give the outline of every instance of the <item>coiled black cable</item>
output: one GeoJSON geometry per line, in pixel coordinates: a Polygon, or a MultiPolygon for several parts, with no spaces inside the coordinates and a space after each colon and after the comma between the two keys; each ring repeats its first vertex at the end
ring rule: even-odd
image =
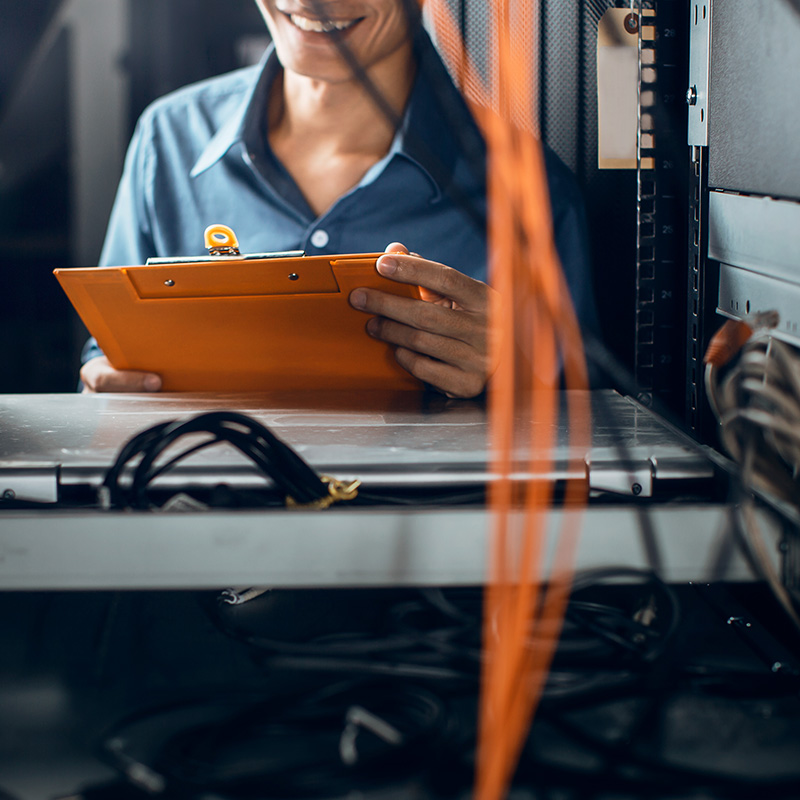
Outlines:
{"type": "Polygon", "coordinates": [[[312,468],[294,450],[258,421],[246,415],[230,411],[216,411],[198,415],[187,420],[175,420],[155,425],[132,438],[122,449],[104,479],[101,491],[105,496],[103,504],[111,507],[145,509],[151,506],[147,490],[155,479],[192,454],[219,443],[227,443],[248,458],[264,476],[272,480],[282,494],[301,505],[315,502],[329,496],[328,486],[312,468]],[[164,463],[158,463],[159,458],[174,444],[185,437],[205,434],[210,438],[186,448],[164,463]],[[128,466],[134,470],[129,485],[123,484],[123,476],[128,466]]]}

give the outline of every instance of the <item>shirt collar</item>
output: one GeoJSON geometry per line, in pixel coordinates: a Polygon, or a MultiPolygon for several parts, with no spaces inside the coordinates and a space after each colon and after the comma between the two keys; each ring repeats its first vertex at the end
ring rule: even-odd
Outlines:
{"type": "Polygon", "coordinates": [[[191,177],[196,177],[211,167],[226,155],[233,146],[241,142],[245,142],[254,129],[261,130],[257,120],[265,118],[269,88],[280,67],[274,51],[274,45],[270,44],[260,62],[256,80],[243,96],[241,102],[206,145],[191,171],[191,177]]]}
{"type": "MultiPolygon", "coordinates": [[[[395,155],[405,156],[423,170],[431,182],[436,197],[447,191],[453,176],[454,166],[459,153],[474,161],[476,178],[482,172],[485,150],[481,136],[462,98],[452,83],[443,63],[424,29],[420,28],[415,38],[414,49],[417,62],[417,72],[411,95],[399,129],[388,154],[380,163],[384,164],[395,155]]],[[[251,137],[262,136],[269,89],[281,66],[271,44],[262,58],[257,78],[243,97],[240,104],[207,144],[191,171],[191,176],[196,177],[214,165],[228,153],[235,144],[242,142],[246,146],[251,137]]]]}
{"type": "Polygon", "coordinates": [[[463,99],[453,83],[438,53],[424,29],[420,28],[415,38],[414,47],[417,64],[417,75],[396,144],[399,153],[414,161],[428,176],[439,194],[448,192],[455,177],[454,170],[458,159],[465,160],[473,168],[474,180],[484,181],[485,147],[482,137],[463,99]]]}

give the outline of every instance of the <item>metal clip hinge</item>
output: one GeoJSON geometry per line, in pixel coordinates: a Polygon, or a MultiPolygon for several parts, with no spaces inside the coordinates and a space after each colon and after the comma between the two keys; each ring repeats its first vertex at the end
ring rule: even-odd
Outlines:
{"type": "Polygon", "coordinates": [[[319,479],[328,486],[328,495],[307,503],[298,503],[293,497],[286,495],[286,507],[291,508],[309,510],[323,510],[336,502],[353,500],[358,495],[358,489],[361,484],[360,478],[350,481],[339,480],[330,476],[322,475],[319,479]]]}

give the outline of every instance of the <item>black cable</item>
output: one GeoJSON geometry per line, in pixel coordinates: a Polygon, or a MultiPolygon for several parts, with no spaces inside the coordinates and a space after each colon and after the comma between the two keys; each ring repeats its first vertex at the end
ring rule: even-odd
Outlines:
{"type": "Polygon", "coordinates": [[[358,495],[353,501],[353,505],[381,505],[415,507],[445,505],[473,505],[485,503],[486,497],[486,488],[467,489],[443,487],[424,495],[409,493],[406,497],[404,493],[392,493],[386,490],[378,491],[367,488],[360,488],[358,495]]]}
{"type": "MultiPolygon", "coordinates": [[[[475,686],[479,677],[482,654],[482,592],[426,590],[385,608],[385,620],[377,627],[291,641],[259,632],[259,604],[268,594],[237,607],[220,601],[205,608],[219,630],[248,647],[252,658],[262,667],[288,666],[318,671],[327,670],[353,674],[404,674],[415,677],[427,676],[435,680],[460,678],[475,686]]],[[[567,610],[568,625],[564,628],[555,667],[562,670],[565,664],[607,672],[613,669],[643,674],[662,656],[679,622],[679,606],[672,590],[647,571],[627,569],[580,572],[575,580],[575,593],[616,578],[644,580],[650,602],[658,599],[649,624],[634,618],[641,607],[628,609],[609,603],[590,602],[573,595],[567,610]]]]}
{"type": "MultiPolygon", "coordinates": [[[[258,471],[271,483],[264,490],[235,488],[223,483],[208,489],[195,487],[186,491],[212,507],[264,507],[282,505],[288,496],[300,504],[311,504],[329,495],[328,488],[317,473],[290,447],[255,419],[235,412],[225,411],[202,414],[192,418],[161,423],[137,434],[126,443],[107,472],[102,485],[107,499],[100,502],[110,507],[150,509],[153,486],[157,479],[191,456],[207,448],[222,444],[232,446],[250,460],[258,471]],[[161,460],[182,438],[206,435],[206,440],[188,446],[166,460],[161,460]]],[[[407,490],[387,491],[360,489],[349,505],[429,506],[478,504],[485,501],[485,487],[443,487],[421,495],[411,495],[407,490]]]]}
{"type": "Polygon", "coordinates": [[[254,418],[236,412],[220,411],[202,414],[187,420],[176,420],[155,425],[132,438],[122,449],[103,481],[103,490],[108,493],[108,504],[115,507],[149,508],[148,490],[153,481],[187,457],[207,447],[222,443],[232,446],[248,458],[264,476],[272,480],[285,497],[290,497],[300,504],[310,503],[328,496],[328,487],[311,467],[290,447],[254,418]],[[192,445],[162,464],[158,464],[158,459],[181,438],[204,433],[210,437],[207,441],[192,445]],[[123,472],[138,458],[129,486],[124,487],[121,482],[123,472]]]}
{"type": "Polygon", "coordinates": [[[613,567],[581,571],[574,577],[572,590],[573,598],[579,591],[611,581],[637,579],[658,592],[663,604],[661,609],[655,609],[656,618],[660,620],[666,619],[666,624],[656,642],[642,657],[651,662],[660,658],[673,639],[681,619],[680,604],[675,591],[652,571],[633,568],[613,567]]]}
{"type": "MultiPolygon", "coordinates": [[[[168,717],[191,712],[191,705],[152,709],[126,719],[106,737],[107,756],[122,772],[168,788],[164,795],[189,800],[212,794],[220,798],[330,796],[360,788],[385,787],[402,775],[438,782],[443,765],[459,770],[459,781],[471,781],[476,716],[460,719],[451,704],[474,706],[480,660],[482,589],[430,590],[404,594],[389,607],[377,629],[316,637],[307,641],[276,641],[233,626],[223,607],[213,606],[219,627],[248,646],[269,670],[266,675],[306,673],[319,683],[337,674],[348,678],[314,693],[297,688],[280,696],[218,697],[216,703],[196,704],[199,717],[175,730],[168,717]],[[347,725],[347,708],[358,705],[400,730],[409,717],[415,743],[407,752],[362,729],[357,732],[370,754],[356,770],[344,767],[335,751],[347,725]],[[426,715],[425,708],[437,708],[436,714],[426,715]],[[411,755],[411,769],[402,760],[411,755]]],[[[637,735],[643,719],[658,711],[658,731],[674,698],[698,691],[711,698],[773,697],[777,691],[795,692],[797,681],[751,683],[751,674],[675,667],[671,644],[681,611],[672,589],[647,570],[600,569],[577,573],[568,616],[579,621],[565,630],[562,644],[595,642],[570,669],[556,662],[550,673],[537,717],[603,760],[602,784],[649,797],[666,784],[735,787],[735,778],[662,759],[651,727],[637,735]],[[619,703],[627,729],[611,742],[602,721],[603,707],[619,703]],[[638,618],[643,587],[651,618],[647,625],[638,618]],[[672,671],[657,685],[647,678],[666,665],[672,671]]],[[[551,769],[546,748],[544,758],[533,749],[520,774],[551,769]]],[[[569,787],[588,777],[562,775],[569,787]]],[[[257,608],[258,598],[245,604],[257,608]]]]}
{"type": "Polygon", "coordinates": [[[382,786],[429,767],[435,751],[434,744],[447,719],[446,706],[440,697],[424,687],[391,681],[346,680],[308,694],[274,697],[222,711],[209,707],[207,720],[173,730],[181,714],[204,711],[202,705],[167,706],[130,716],[114,727],[103,741],[104,757],[128,779],[142,778],[151,791],[186,798],[213,792],[214,796],[248,798],[336,795],[360,786],[382,786]]]}

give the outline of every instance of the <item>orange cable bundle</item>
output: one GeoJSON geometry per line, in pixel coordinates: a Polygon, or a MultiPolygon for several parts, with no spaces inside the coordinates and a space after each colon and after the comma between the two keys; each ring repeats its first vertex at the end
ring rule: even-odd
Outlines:
{"type": "MultiPolygon", "coordinates": [[[[493,519],[489,575],[484,608],[484,654],[476,787],[478,800],[495,800],[506,794],[558,641],[568,599],[580,518],[576,508],[586,499],[586,483],[569,481],[564,502],[564,521],[548,571],[546,547],[548,512],[553,493],[551,471],[559,411],[559,383],[562,373],[567,390],[589,388],[579,329],[554,244],[543,152],[535,131],[537,2],[494,0],[488,5],[492,74],[484,78],[474,69],[444,0],[430,0],[429,8],[436,38],[486,138],[488,154],[490,280],[497,293],[492,313],[494,357],[498,367],[490,385],[490,423],[495,481],[490,496],[493,519]],[[519,484],[511,480],[515,470],[527,475],[519,484]]],[[[584,393],[566,393],[571,449],[582,460],[589,437],[589,397],[584,393]]]]}

